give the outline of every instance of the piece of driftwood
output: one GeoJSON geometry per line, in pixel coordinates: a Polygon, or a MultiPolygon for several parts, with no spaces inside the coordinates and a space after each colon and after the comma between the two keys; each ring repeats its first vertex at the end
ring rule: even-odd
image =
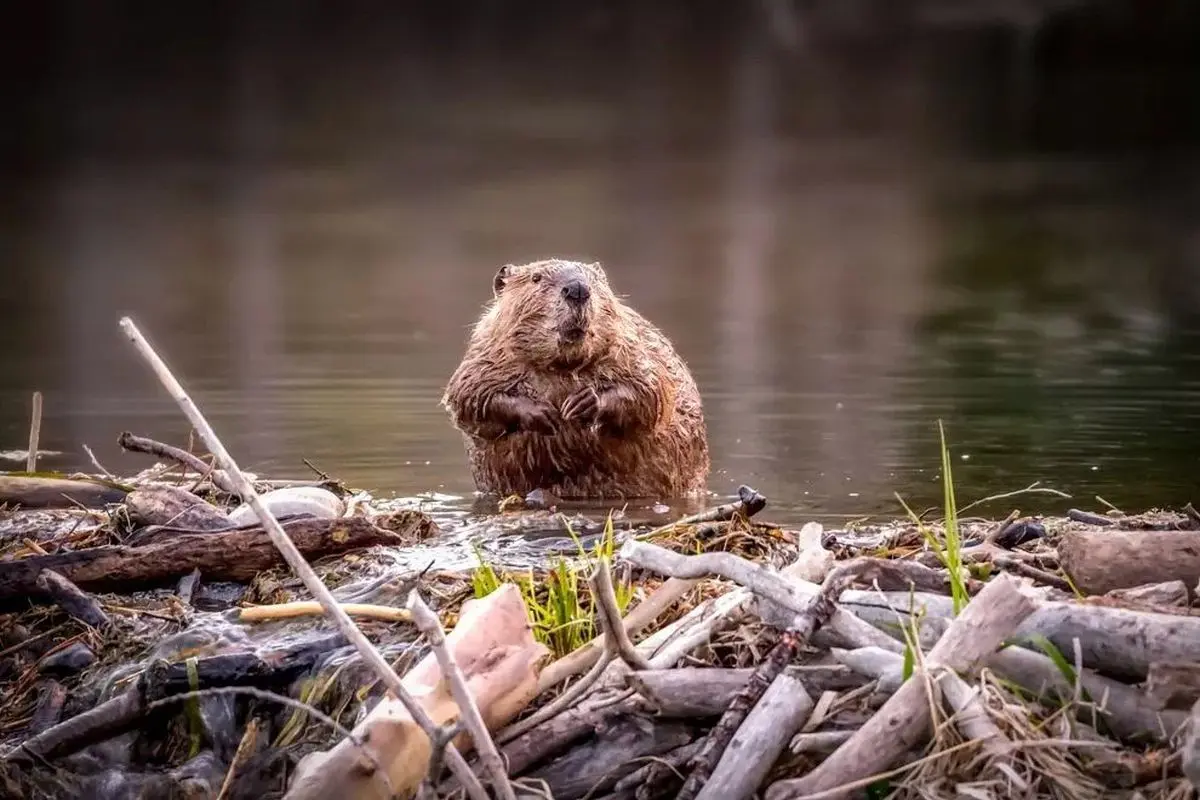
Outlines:
{"type": "Polygon", "coordinates": [[[604,725],[588,740],[578,743],[569,751],[530,771],[525,777],[546,782],[555,800],[578,800],[586,796],[599,794],[612,789],[618,780],[642,766],[642,761],[674,750],[689,743],[696,732],[684,722],[654,721],[635,714],[629,714],[604,725]]]}
{"type": "MultiPolygon", "coordinates": [[[[446,650],[459,668],[488,730],[494,731],[517,715],[535,697],[539,664],[549,651],[534,639],[523,599],[515,584],[503,584],[487,596],[466,601],[454,630],[445,637],[446,650]]],[[[384,785],[370,772],[364,774],[361,766],[366,756],[386,774],[388,791],[402,796],[415,790],[424,777],[431,759],[432,744],[429,736],[398,700],[386,695],[354,729],[352,738],[344,739],[329,750],[312,753],[302,759],[285,797],[296,800],[337,796],[349,800],[386,797],[384,785]]],[[[436,656],[431,651],[402,678],[404,688],[438,727],[457,719],[460,713],[436,656]]],[[[471,742],[465,731],[454,745],[461,748],[471,742]]]]}
{"type": "Polygon", "coordinates": [[[671,797],[675,787],[679,784],[678,776],[684,772],[684,766],[697,751],[701,743],[693,742],[661,755],[618,781],[613,788],[614,794],[605,796],[609,800],[623,795],[633,800],[654,800],[671,797]]]}
{"type": "Polygon", "coordinates": [[[126,497],[128,490],[115,483],[83,478],[47,477],[33,475],[3,474],[0,478],[0,506],[44,509],[83,508],[98,509],[123,502],[126,497]]]}
{"type": "Polygon", "coordinates": [[[853,734],[854,730],[832,730],[828,731],[809,732],[796,734],[788,747],[795,756],[808,753],[828,754],[833,752],[850,738],[853,734]]]}
{"type": "Polygon", "coordinates": [[[214,468],[195,455],[180,448],[125,431],[118,438],[118,444],[123,450],[140,453],[166,459],[197,473],[197,477],[207,475],[215,487],[235,497],[241,496],[234,480],[225,470],[214,468]]]}
{"type": "Polygon", "coordinates": [[[566,710],[517,738],[503,744],[501,754],[509,768],[510,774],[519,775],[538,763],[559,753],[598,730],[620,718],[646,712],[646,705],[639,697],[631,696],[615,702],[609,697],[589,697],[576,706],[566,710]]]}
{"type": "Polygon", "coordinates": [[[50,569],[43,569],[36,579],[37,588],[52,600],[69,615],[94,628],[102,628],[108,625],[109,619],[97,600],[88,594],[62,575],[50,569]]]}
{"type": "Polygon", "coordinates": [[[709,522],[732,520],[736,517],[751,518],[765,507],[768,501],[758,491],[746,485],[740,485],[737,491],[738,499],[732,502],[714,507],[698,513],[686,516],[638,536],[639,539],[651,539],[673,531],[680,526],[693,525],[709,522]]]}
{"type": "MultiPolygon", "coordinates": [[[[672,669],[647,670],[631,672],[625,678],[627,685],[635,690],[660,715],[671,717],[707,717],[720,715],[745,686],[754,670],[745,668],[679,667],[672,669]]],[[[803,665],[786,667],[783,673],[802,683],[810,692],[843,691],[860,687],[865,682],[860,676],[845,666],[835,665],[803,665]]]]}
{"type": "Polygon", "coordinates": [[[229,530],[236,527],[225,512],[185,489],[167,484],[152,484],[137,488],[125,498],[125,505],[133,522],[140,526],[166,526],[197,531],[214,531],[229,530]]]}
{"type": "Polygon", "coordinates": [[[783,800],[829,790],[885,769],[906,750],[912,748],[929,733],[930,715],[925,681],[920,678],[921,672],[948,669],[961,673],[970,673],[989,658],[1020,622],[1035,610],[1036,604],[1013,579],[1001,574],[992,579],[966,607],[927,657],[919,670],[851,738],[811,772],[800,778],[776,782],[767,790],[767,800],[783,800]]]}
{"type": "Polygon", "coordinates": [[[1121,589],[1114,589],[1104,593],[1107,597],[1139,604],[1168,607],[1182,607],[1187,605],[1189,600],[1188,586],[1181,579],[1162,583],[1151,584],[1121,589]]]}
{"type": "Polygon", "coordinates": [[[1159,531],[1103,531],[1077,530],[1064,532],[1058,544],[1057,551],[1060,564],[1075,586],[1085,594],[1103,594],[1114,589],[1121,589],[1182,579],[1188,587],[1194,586],[1200,578],[1200,532],[1181,530],[1159,531]]]}
{"type": "Polygon", "coordinates": [[[740,800],[753,797],[761,783],[795,733],[806,721],[815,705],[803,682],[785,672],[780,672],[739,727],[696,796],[700,800],[740,800]]]}
{"type": "MultiPolygon", "coordinates": [[[[283,559],[264,530],[257,528],[205,534],[186,534],[135,547],[115,545],[0,562],[0,599],[44,596],[35,583],[42,570],[51,569],[87,591],[128,590],[168,583],[199,568],[208,581],[248,581],[261,571],[281,566],[283,559]]],[[[415,537],[425,538],[436,526],[430,517],[416,510],[402,510],[383,518],[352,517],[333,520],[296,520],[284,526],[290,540],[305,557],[314,557],[377,545],[404,546],[415,537]]]]}

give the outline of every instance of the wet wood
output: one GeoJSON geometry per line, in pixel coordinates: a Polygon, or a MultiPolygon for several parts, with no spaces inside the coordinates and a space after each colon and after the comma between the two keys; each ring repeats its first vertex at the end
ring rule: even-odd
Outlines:
{"type": "MultiPolygon", "coordinates": [[[[125,591],[168,584],[198,568],[207,581],[248,581],[261,571],[283,565],[283,558],[263,528],[204,534],[182,534],[141,546],[106,546],[0,563],[0,601],[21,598],[48,599],[37,585],[37,576],[45,569],[53,570],[87,591],[125,591]]],[[[427,515],[411,509],[382,517],[354,517],[332,520],[299,519],[283,525],[289,537],[306,559],[376,545],[404,546],[435,531],[437,526],[427,515]]]]}
{"type": "Polygon", "coordinates": [[[135,524],[143,526],[162,526],[199,531],[213,531],[228,530],[236,527],[224,511],[210,504],[186,489],[163,484],[140,487],[129,494],[125,501],[131,519],[135,524]]]}
{"type": "Polygon", "coordinates": [[[0,476],[0,506],[47,509],[80,508],[100,509],[109,505],[118,504],[125,500],[128,491],[116,485],[87,479],[75,479],[5,474],[0,476]]]}
{"type": "MultiPolygon", "coordinates": [[[[929,734],[930,714],[924,680],[906,681],[867,723],[814,770],[801,778],[775,782],[767,791],[767,800],[783,800],[826,791],[888,768],[897,758],[929,734]]],[[[993,579],[967,606],[925,660],[926,668],[944,667],[960,673],[970,673],[991,657],[1004,639],[1011,635],[1019,623],[1034,611],[1036,604],[1014,580],[1003,574],[993,579]]],[[[847,797],[850,792],[840,792],[831,797],[847,797]]]]}
{"type": "Polygon", "coordinates": [[[118,445],[124,450],[141,453],[168,460],[196,472],[198,478],[207,474],[213,485],[225,492],[236,497],[240,497],[235,481],[222,470],[213,468],[198,457],[180,448],[151,439],[135,435],[128,431],[123,431],[118,438],[118,445]]]}
{"type": "Polygon", "coordinates": [[[43,592],[68,614],[78,620],[94,628],[102,628],[108,625],[109,619],[97,600],[86,593],[62,575],[50,569],[44,569],[38,576],[36,582],[37,588],[43,592]]]}
{"type": "Polygon", "coordinates": [[[1195,586],[1200,577],[1200,532],[1183,530],[1145,531],[1086,531],[1065,532],[1057,547],[1059,560],[1064,571],[1083,594],[1103,594],[1112,590],[1180,580],[1190,587],[1195,586]]]}
{"type": "Polygon", "coordinates": [[[690,743],[695,734],[693,727],[680,722],[656,722],[634,715],[627,715],[598,731],[586,741],[575,745],[569,752],[556,758],[544,766],[526,773],[529,779],[546,781],[554,800],[577,800],[611,790],[620,779],[643,765],[642,759],[667,753],[690,743]]]}
{"type": "MultiPolygon", "coordinates": [[[[446,649],[460,670],[488,731],[494,731],[515,717],[536,695],[539,665],[549,651],[534,639],[519,588],[507,582],[485,597],[466,601],[456,626],[445,640],[446,649]]],[[[313,752],[301,760],[285,797],[291,800],[332,797],[359,800],[380,797],[381,784],[373,768],[363,769],[371,761],[384,771],[394,794],[406,796],[416,790],[425,776],[433,753],[432,742],[399,700],[386,695],[352,731],[362,746],[348,737],[326,751],[313,752]]],[[[402,684],[438,727],[457,719],[460,713],[436,656],[431,651],[402,678],[402,684]]],[[[463,749],[472,743],[464,733],[454,743],[463,749]]]]}

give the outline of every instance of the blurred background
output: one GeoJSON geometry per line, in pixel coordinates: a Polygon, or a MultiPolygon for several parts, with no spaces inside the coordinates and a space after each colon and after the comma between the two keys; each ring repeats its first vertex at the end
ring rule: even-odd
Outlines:
{"type": "MultiPolygon", "coordinates": [[[[937,419],[946,421],[960,503],[1041,480],[1094,508],[1096,495],[1131,510],[1200,498],[1200,3],[1178,0],[768,0],[764,2],[377,2],[79,2],[34,3],[5,33],[0,306],[0,449],[26,447],[31,392],[45,392],[44,467],[91,470],[84,444],[113,472],[130,473],[148,462],[115,446],[122,429],[184,444],[189,426],[116,327],[130,313],[185,384],[243,466],[281,477],[309,475],[301,459],[379,494],[472,493],[462,443],[438,403],[499,265],[555,255],[602,261],[616,289],[665,330],[693,368],[706,406],[718,494],[748,482],[772,499],[775,516],[898,511],[894,491],[916,506],[940,502],[937,419]]],[[[1039,497],[1017,503],[1028,512],[1056,506],[1039,497]]]]}

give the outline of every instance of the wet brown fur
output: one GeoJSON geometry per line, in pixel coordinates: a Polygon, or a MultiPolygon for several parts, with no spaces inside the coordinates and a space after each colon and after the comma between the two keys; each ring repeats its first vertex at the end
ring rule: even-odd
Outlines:
{"type": "Polygon", "coordinates": [[[704,493],[710,466],[705,424],[699,392],[687,367],[659,329],[615,296],[600,265],[553,259],[518,266],[508,265],[496,272],[493,297],[473,329],[464,358],[449,381],[442,402],[465,439],[473,477],[480,492],[504,496],[543,489],[565,499],[620,498],[679,498],[704,493]],[[580,308],[564,300],[564,286],[580,279],[590,288],[590,299],[580,308]]]}

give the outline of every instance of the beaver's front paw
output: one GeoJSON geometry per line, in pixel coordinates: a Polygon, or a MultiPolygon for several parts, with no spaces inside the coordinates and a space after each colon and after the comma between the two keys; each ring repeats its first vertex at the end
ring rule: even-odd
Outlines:
{"type": "Polygon", "coordinates": [[[556,433],[560,422],[559,412],[551,405],[538,401],[528,400],[519,403],[517,407],[517,418],[518,426],[521,430],[548,435],[556,433]]]}
{"type": "Polygon", "coordinates": [[[562,418],[567,421],[579,421],[583,426],[588,426],[599,421],[602,408],[601,398],[594,388],[587,386],[575,392],[564,401],[561,410],[562,418]]]}

